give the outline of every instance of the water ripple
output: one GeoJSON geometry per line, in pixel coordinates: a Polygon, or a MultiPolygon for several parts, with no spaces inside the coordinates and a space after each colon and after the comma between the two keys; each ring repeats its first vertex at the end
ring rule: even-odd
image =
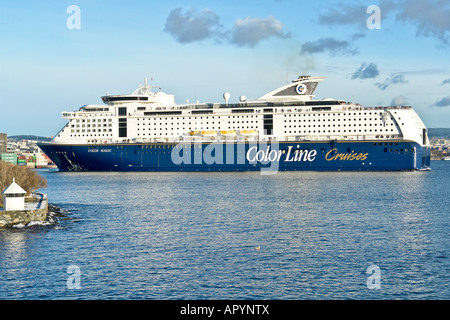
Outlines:
{"type": "Polygon", "coordinates": [[[285,172],[272,176],[262,176],[257,173],[71,173],[43,172],[47,179],[50,202],[57,204],[45,223],[0,231],[0,299],[417,299],[448,299],[450,266],[448,253],[449,241],[448,211],[450,195],[445,185],[450,179],[450,164],[436,161],[431,172],[369,173],[343,173],[285,172]],[[368,289],[368,266],[377,265],[380,271],[380,289],[368,289]],[[80,269],[80,289],[68,289],[68,281],[73,274],[67,272],[70,265],[80,269]]]}

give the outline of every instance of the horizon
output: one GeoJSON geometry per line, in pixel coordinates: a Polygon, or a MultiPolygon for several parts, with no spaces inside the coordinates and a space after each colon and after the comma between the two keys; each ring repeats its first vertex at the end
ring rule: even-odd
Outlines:
{"type": "Polygon", "coordinates": [[[363,1],[312,3],[283,0],[264,0],[257,3],[233,1],[225,3],[202,1],[168,1],[157,6],[146,2],[123,3],[103,1],[52,1],[23,5],[16,2],[0,4],[0,34],[2,38],[0,86],[1,105],[0,130],[9,136],[22,135],[25,130],[37,136],[52,137],[67,123],[61,116],[61,112],[76,110],[87,104],[102,104],[100,97],[106,94],[131,94],[146,76],[165,93],[174,94],[177,104],[186,101],[221,102],[223,92],[231,92],[231,103],[243,95],[252,101],[304,74],[328,77],[318,87],[315,99],[332,98],[359,103],[364,106],[411,105],[428,128],[448,128],[450,124],[450,61],[447,56],[450,46],[450,3],[434,0],[391,1],[363,1]]]}

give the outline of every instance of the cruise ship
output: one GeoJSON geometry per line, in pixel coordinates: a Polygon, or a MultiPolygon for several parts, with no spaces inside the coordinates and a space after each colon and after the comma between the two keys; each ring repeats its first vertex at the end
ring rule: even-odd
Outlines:
{"type": "Polygon", "coordinates": [[[418,115],[410,106],[394,107],[364,107],[359,104],[333,99],[315,99],[315,91],[325,77],[301,76],[291,82],[263,95],[255,100],[249,100],[244,96],[239,97],[239,103],[229,103],[230,94],[225,92],[221,103],[194,103],[176,104],[174,95],[165,93],[158,87],[146,82],[131,94],[102,96],[103,105],[85,105],[75,111],[63,111],[62,116],[69,121],[53,138],[51,142],[38,144],[44,153],[57,165],[60,171],[257,171],[271,173],[279,171],[307,170],[312,171],[375,171],[428,170],[430,166],[430,148],[426,127],[418,115]]]}

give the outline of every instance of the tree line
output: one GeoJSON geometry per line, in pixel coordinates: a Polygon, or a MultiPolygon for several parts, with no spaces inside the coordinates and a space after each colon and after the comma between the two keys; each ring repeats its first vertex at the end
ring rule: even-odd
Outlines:
{"type": "MultiPolygon", "coordinates": [[[[17,166],[0,160],[0,191],[3,192],[12,182],[15,177],[15,182],[19,185],[26,191],[28,195],[39,189],[47,187],[47,180],[34,171],[29,168],[25,166],[17,166]]],[[[3,195],[0,199],[0,207],[3,207],[3,195]]]]}

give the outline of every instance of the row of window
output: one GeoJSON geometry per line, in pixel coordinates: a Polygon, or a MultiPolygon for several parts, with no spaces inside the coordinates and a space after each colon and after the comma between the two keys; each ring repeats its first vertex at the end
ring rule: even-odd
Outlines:
{"type": "MultiPolygon", "coordinates": [[[[378,111],[350,112],[340,112],[334,113],[326,112],[328,113],[318,112],[307,112],[301,111],[296,109],[275,109],[276,114],[280,110],[282,113],[287,112],[294,112],[294,113],[284,114],[284,117],[306,117],[333,116],[345,117],[353,115],[353,116],[360,115],[368,115],[372,116],[378,115],[382,116],[383,112],[378,111]],[[300,111],[302,113],[295,113],[300,111]]],[[[119,115],[126,115],[126,107],[119,107],[119,115]]],[[[102,110],[99,108],[98,110],[90,108],[84,112],[92,111],[109,111],[107,107],[102,110]]],[[[253,113],[251,109],[245,109],[241,110],[232,110],[232,112],[241,112],[245,111],[249,113],[253,113]]],[[[201,113],[205,113],[205,110],[198,110],[193,112],[201,113]]],[[[85,116],[82,112],[76,115],[80,117],[85,116]]],[[[145,107],[138,107],[138,110],[141,111],[145,109],[145,107]]],[[[72,114],[68,113],[64,113],[63,116],[71,116],[72,114]]],[[[224,117],[224,114],[215,114],[218,116],[224,117]]],[[[95,116],[104,116],[104,114],[99,114],[95,116]]],[[[273,112],[273,109],[268,109],[268,111],[273,112]]],[[[211,110],[206,110],[206,112],[211,113],[211,110]]],[[[176,115],[179,115],[179,111],[176,111],[176,115]]],[[[248,116],[236,116],[239,117],[250,117],[248,116]]],[[[107,114],[105,115],[109,116],[112,114],[107,114]]],[[[394,114],[398,113],[395,110],[394,114]]],[[[256,114],[254,117],[258,117],[256,114]]],[[[186,115],[183,116],[186,117],[186,115]]],[[[92,120],[95,121],[95,119],[92,120]]]]}
{"type": "Polygon", "coordinates": [[[72,135],[71,133],[70,137],[97,137],[95,138],[100,137],[112,137],[112,134],[93,134],[95,135],[91,134],[74,134],[72,135]]]}
{"type": "Polygon", "coordinates": [[[102,129],[92,129],[93,130],[89,129],[71,129],[71,133],[87,132],[90,133],[88,132],[112,132],[112,129],[103,129],[104,130],[102,131],[102,129]]]}
{"type": "MultiPolygon", "coordinates": [[[[286,130],[285,129],[284,134],[288,134],[311,133],[341,133],[341,130],[315,130],[293,131],[295,132],[286,130]]],[[[353,133],[372,132],[372,129],[364,129],[364,131],[361,129],[357,130],[342,130],[343,133],[353,133]]],[[[380,128],[379,132],[389,132],[389,130],[388,129],[384,130],[381,130],[380,128]]],[[[374,129],[373,132],[378,132],[377,129],[374,129]]],[[[390,132],[394,132],[393,128],[392,130],[391,128],[390,132]]]]}
{"type": "MultiPolygon", "coordinates": [[[[86,128],[84,127],[90,128],[91,126],[91,124],[85,124],[87,125],[83,124],[81,125],[77,124],[77,125],[72,124],[71,127],[72,128],[78,128],[82,127],[80,128],[86,128]]],[[[112,127],[112,124],[105,124],[107,123],[103,124],[103,127],[112,127]]],[[[92,124],[92,127],[97,127],[97,125],[96,124],[92,124]]],[[[98,124],[98,127],[102,127],[102,124],[98,124]]]]}
{"type": "Polygon", "coordinates": [[[390,143],[384,142],[378,142],[380,143],[374,142],[373,144],[374,146],[378,145],[380,146],[384,145],[385,146],[390,145],[390,146],[394,145],[396,146],[399,144],[396,142],[388,142],[390,143]]]}
{"type": "MultiPolygon", "coordinates": [[[[285,125],[284,128],[306,128],[306,125],[285,125]]],[[[372,126],[372,123],[366,124],[368,123],[361,124],[360,122],[358,125],[356,122],[353,126],[355,127],[357,126],[361,127],[362,126],[366,127],[367,126],[372,126]]],[[[341,124],[332,124],[334,125],[328,124],[328,128],[329,127],[341,127],[341,124]]],[[[308,125],[308,127],[316,127],[315,123],[314,125],[308,125]]],[[[327,127],[326,123],[322,125],[323,128],[327,127]]],[[[346,127],[347,125],[347,124],[343,124],[342,126],[344,127],[346,127]]],[[[351,128],[352,124],[348,124],[348,126],[349,128],[350,126],[351,128]]],[[[393,122],[389,125],[392,127],[393,126],[393,122]]],[[[376,122],[373,126],[377,126],[376,122]]],[[[321,127],[320,123],[317,127],[321,127]]]]}
{"type": "MultiPolygon", "coordinates": [[[[251,120],[249,121],[229,121],[226,123],[230,124],[241,123],[245,123],[249,124],[249,123],[253,124],[254,123],[258,123],[258,121],[255,121],[251,120]]],[[[181,123],[177,123],[179,122],[175,123],[170,123],[171,126],[176,125],[183,125],[187,124],[185,122],[181,123]]],[[[220,125],[222,122],[219,121],[218,123],[211,122],[212,125],[217,124],[215,125],[220,125]]],[[[203,125],[208,125],[211,123],[208,121],[206,122],[202,122],[203,125]]],[[[168,123],[159,123],[159,125],[163,125],[167,126],[170,124],[168,123]]],[[[191,125],[192,123],[193,122],[188,122],[188,125],[191,125]]],[[[157,124],[147,124],[155,126],[157,124]]],[[[143,126],[147,125],[144,122],[143,126]]],[[[139,126],[140,124],[138,123],[137,125],[139,126]]]]}
{"type": "MultiPolygon", "coordinates": [[[[297,113],[291,114],[285,114],[284,117],[301,116],[351,116],[352,112],[346,112],[342,113],[305,113],[295,114],[297,113]]],[[[378,115],[382,116],[383,112],[353,112],[353,116],[359,115],[359,116],[363,115],[365,116],[369,115],[370,116],[374,116],[378,115]]]]}
{"type": "Polygon", "coordinates": [[[76,119],[77,124],[78,123],[82,122],[82,123],[86,122],[88,123],[92,121],[93,122],[105,122],[109,121],[107,122],[112,122],[112,119],[98,119],[92,118],[94,119],[76,119]]]}
{"type": "MultiPolygon", "coordinates": [[[[299,118],[298,122],[316,122],[316,119],[311,119],[305,120],[307,119],[301,120],[299,118]]],[[[366,119],[368,118],[361,119],[360,117],[359,119],[355,118],[354,117],[353,121],[363,121],[361,120],[368,121],[366,120],[372,121],[372,120],[372,118],[366,119]]],[[[333,119],[327,118],[329,119],[322,119],[323,121],[324,122],[328,121],[329,122],[333,121],[334,123],[336,120],[337,119],[333,119]]],[[[345,118],[341,119],[338,119],[338,121],[352,121],[351,117],[347,119],[345,118]]],[[[284,122],[297,122],[297,120],[296,119],[290,120],[286,120],[285,118],[284,122]]],[[[374,118],[373,120],[375,121],[379,120],[378,121],[382,122],[382,119],[376,119],[374,118]]],[[[317,119],[317,123],[321,121],[321,119],[317,119]]],[[[389,120],[393,120],[392,118],[389,120]]]]}
{"type": "MultiPolygon", "coordinates": [[[[242,123],[251,124],[255,123],[256,126],[256,121],[245,121],[239,122],[241,121],[228,121],[228,124],[231,130],[237,128],[231,124],[238,124],[242,123]]],[[[73,124],[72,123],[71,128],[86,128],[84,127],[90,128],[91,124],[86,124],[78,125],[80,124],[75,125],[73,124]]],[[[289,125],[289,126],[285,125],[284,128],[297,128],[297,127],[301,128],[301,126],[293,125],[294,126],[289,125]]],[[[359,123],[360,128],[362,125],[367,126],[372,126],[372,124],[373,123],[362,123],[364,124],[359,123]]],[[[209,125],[209,122],[206,122],[201,124],[206,125],[206,130],[210,129],[208,125],[209,125]]],[[[104,123],[102,127],[112,127],[112,124],[108,124],[104,123]]],[[[97,126],[96,124],[92,124],[92,128],[97,126]]],[[[343,127],[346,127],[347,125],[343,123],[343,127]]],[[[169,124],[166,123],[163,125],[168,126],[169,124]]],[[[350,128],[353,124],[348,124],[350,128]]],[[[187,124],[192,125],[191,121],[187,124]]],[[[375,123],[373,125],[376,126],[379,124],[375,123]]],[[[390,123],[390,126],[393,126],[393,123],[390,123]]],[[[171,123],[169,125],[174,125],[174,124],[175,123],[171,123]]],[[[322,126],[317,124],[317,128],[318,127],[322,126]]],[[[353,126],[357,126],[356,122],[353,126]]],[[[98,124],[99,128],[102,124],[98,124]]],[[[177,123],[175,125],[180,125],[181,124],[177,123]]],[[[329,123],[328,127],[332,126],[329,123]]],[[[333,123],[333,127],[337,126],[334,124],[333,123]]],[[[337,125],[339,127],[342,125],[338,124],[337,125]]],[[[214,125],[213,121],[210,123],[214,125]]],[[[216,128],[211,127],[211,129],[215,129],[216,128]]],[[[164,129],[168,130],[168,128],[167,127],[164,129]]],[[[182,123],[183,126],[186,123],[182,123]]],[[[311,127],[311,125],[308,125],[308,127],[311,127]]],[[[312,125],[314,128],[316,125],[312,125]]],[[[324,128],[327,125],[323,125],[324,128]]],[[[379,125],[382,126],[382,124],[379,125]]],[[[253,128],[253,126],[250,127],[253,128]]],[[[179,128],[176,129],[179,130],[179,128]]],[[[294,122],[295,124],[295,119],[294,122]]],[[[189,130],[191,129],[190,127],[189,130]]]]}
{"type": "MultiPolygon", "coordinates": [[[[239,119],[246,118],[262,118],[260,117],[255,115],[239,116],[231,116],[217,115],[215,116],[207,116],[203,117],[203,116],[196,117],[196,116],[189,117],[183,116],[185,117],[175,117],[179,120],[203,120],[201,119],[210,120],[215,120],[219,121],[224,118],[232,119],[233,118],[241,118],[239,119]]],[[[168,120],[168,117],[149,117],[147,118],[138,118],[135,120],[140,121],[155,121],[168,120]]],[[[174,120],[176,119],[172,119],[170,120],[174,120]]]]}
{"type": "MultiPolygon", "coordinates": [[[[225,118],[230,119],[257,118],[261,118],[261,116],[254,115],[238,116],[228,116],[218,115],[211,117],[212,116],[206,117],[177,117],[176,121],[177,120],[204,120],[220,121],[225,118]]],[[[320,121],[320,118],[325,118],[325,116],[335,116],[335,114],[319,114],[309,113],[307,114],[294,114],[284,115],[285,118],[290,117],[295,117],[293,118],[302,117],[318,117],[317,121],[320,121]]],[[[112,119],[97,119],[76,119],[76,123],[83,122],[108,122],[112,122],[112,119]]],[[[149,118],[142,118],[142,121],[147,121],[159,122],[163,120],[168,120],[168,117],[157,117],[153,118],[147,117],[149,118]]],[[[350,112],[349,115],[345,114],[336,114],[339,116],[343,116],[342,121],[351,121],[351,119],[347,119],[351,114],[350,112]]],[[[368,121],[366,120],[372,121],[372,118],[359,118],[359,119],[353,117],[353,121],[368,121]]],[[[378,118],[373,118],[373,120],[382,120],[382,116],[378,118]]],[[[360,111],[359,115],[366,115],[366,111],[362,114],[360,111]]],[[[326,117],[327,122],[332,120],[328,117],[326,117]]],[[[137,118],[138,125],[141,118],[137,118]]],[[[372,115],[370,111],[367,115],[372,115]]],[[[390,121],[394,118],[389,117],[390,121]]],[[[353,115],[357,115],[356,111],[353,115]]],[[[374,111],[373,115],[377,115],[374,111]]],[[[315,119],[311,120],[315,122],[315,119]]],[[[333,121],[337,121],[334,118],[333,121]]],[[[292,121],[296,121],[295,119],[292,121]]]]}

